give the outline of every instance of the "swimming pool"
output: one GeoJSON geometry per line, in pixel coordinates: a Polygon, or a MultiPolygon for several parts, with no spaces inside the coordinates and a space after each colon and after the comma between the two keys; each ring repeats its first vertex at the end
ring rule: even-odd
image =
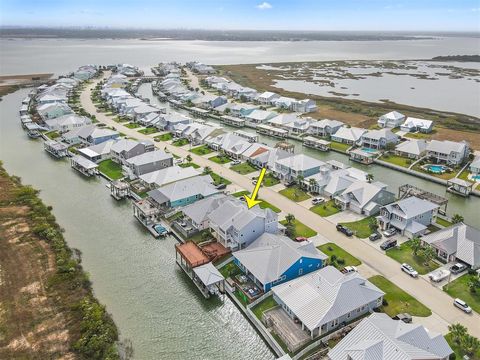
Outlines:
{"type": "Polygon", "coordinates": [[[423,168],[428,171],[437,174],[442,174],[446,172],[449,168],[447,166],[441,165],[427,164],[429,165],[424,165],[423,168]]]}
{"type": "Polygon", "coordinates": [[[365,147],[364,146],[361,150],[368,153],[375,153],[378,151],[375,149],[369,148],[365,147]]]}
{"type": "Polygon", "coordinates": [[[476,181],[480,181],[480,175],[475,175],[471,177],[472,179],[476,181]]]}

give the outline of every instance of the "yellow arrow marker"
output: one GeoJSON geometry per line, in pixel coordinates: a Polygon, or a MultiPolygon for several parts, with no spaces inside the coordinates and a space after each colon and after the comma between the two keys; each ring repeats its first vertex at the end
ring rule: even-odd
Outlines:
{"type": "Polygon", "coordinates": [[[257,195],[265,174],[266,172],[266,168],[262,168],[256,184],[251,196],[245,196],[246,201],[249,209],[258,204],[262,202],[261,200],[256,200],[257,195]]]}

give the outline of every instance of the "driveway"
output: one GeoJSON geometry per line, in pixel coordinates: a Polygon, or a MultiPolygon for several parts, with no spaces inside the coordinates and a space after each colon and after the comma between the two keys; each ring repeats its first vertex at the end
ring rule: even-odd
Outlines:
{"type": "Polygon", "coordinates": [[[364,218],[365,218],[365,216],[360,214],[358,214],[350,210],[345,210],[324,218],[333,224],[336,224],[342,222],[352,222],[360,220],[364,218]]]}
{"type": "MultiPolygon", "coordinates": [[[[372,246],[362,241],[354,241],[338,233],[333,225],[327,220],[315,214],[307,209],[283,196],[272,188],[262,187],[259,192],[259,197],[271,203],[288,213],[292,213],[297,219],[358,258],[369,268],[369,272],[382,275],[422,302],[445,321],[450,323],[460,322],[467,327],[472,335],[480,338],[480,315],[476,313],[468,315],[454,309],[452,305],[452,299],[448,294],[420,279],[415,280],[401,273],[397,262],[377,250],[372,250],[372,246]]],[[[252,191],[254,186],[249,179],[219,164],[214,163],[200,156],[190,153],[186,149],[180,148],[161,142],[156,142],[157,146],[161,149],[165,147],[171,152],[181,157],[185,157],[190,154],[194,162],[203,167],[208,166],[216,173],[228,179],[239,187],[252,191]]],[[[116,128],[128,136],[143,140],[153,140],[152,136],[142,134],[135,130],[126,128],[123,124],[117,123],[110,117],[97,111],[90,97],[91,91],[101,79],[96,79],[83,90],[80,97],[81,104],[87,112],[96,116],[98,120],[116,128]]],[[[109,76],[109,72],[105,72],[104,77],[109,76]]]]}

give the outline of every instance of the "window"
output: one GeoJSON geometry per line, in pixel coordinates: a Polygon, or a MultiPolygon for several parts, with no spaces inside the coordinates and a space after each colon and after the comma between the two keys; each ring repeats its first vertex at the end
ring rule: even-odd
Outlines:
{"type": "Polygon", "coordinates": [[[303,268],[300,268],[298,274],[301,275],[303,274],[303,268]]]}

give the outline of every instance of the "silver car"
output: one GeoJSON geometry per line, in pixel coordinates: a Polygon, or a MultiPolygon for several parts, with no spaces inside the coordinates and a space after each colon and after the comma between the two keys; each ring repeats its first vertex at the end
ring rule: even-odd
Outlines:
{"type": "Polygon", "coordinates": [[[458,298],[457,297],[454,301],[454,306],[455,306],[463,311],[468,314],[472,313],[472,309],[469,307],[467,303],[462,300],[458,298]]]}

